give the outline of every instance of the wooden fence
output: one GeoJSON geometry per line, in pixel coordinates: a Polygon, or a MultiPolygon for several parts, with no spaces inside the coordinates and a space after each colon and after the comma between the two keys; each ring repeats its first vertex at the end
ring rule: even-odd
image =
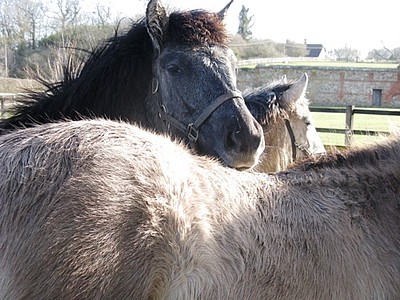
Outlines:
{"type": "Polygon", "coordinates": [[[400,111],[392,111],[377,109],[372,110],[367,108],[357,108],[353,105],[349,105],[345,107],[339,108],[310,107],[311,112],[334,113],[338,113],[345,114],[345,124],[344,129],[334,128],[323,128],[317,127],[317,132],[334,133],[345,134],[345,146],[348,147],[353,144],[353,135],[387,135],[390,133],[387,131],[365,130],[357,130],[353,128],[353,119],[355,114],[376,115],[383,115],[400,116],[400,111]]]}

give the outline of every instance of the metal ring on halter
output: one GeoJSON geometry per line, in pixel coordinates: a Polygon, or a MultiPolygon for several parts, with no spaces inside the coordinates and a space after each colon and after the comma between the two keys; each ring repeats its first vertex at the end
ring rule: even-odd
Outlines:
{"type": "Polygon", "coordinates": [[[190,123],[187,128],[187,137],[189,138],[190,142],[196,142],[198,138],[198,133],[199,133],[197,129],[194,127],[193,123],[190,123]]]}
{"type": "Polygon", "coordinates": [[[153,77],[152,82],[152,94],[156,94],[158,91],[159,87],[159,83],[157,78],[153,77]]]}
{"type": "Polygon", "coordinates": [[[161,119],[165,119],[162,117],[166,115],[166,108],[163,104],[159,104],[160,111],[158,113],[158,117],[161,119]]]}
{"type": "Polygon", "coordinates": [[[270,101],[274,98],[276,98],[276,93],[272,91],[270,92],[266,95],[270,98],[268,100],[270,101]]]}

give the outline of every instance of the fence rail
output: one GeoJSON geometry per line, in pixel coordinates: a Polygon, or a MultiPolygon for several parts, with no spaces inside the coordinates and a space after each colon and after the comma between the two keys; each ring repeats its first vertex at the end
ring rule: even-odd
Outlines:
{"type": "Polygon", "coordinates": [[[353,123],[354,115],[357,114],[373,115],[400,116],[400,111],[392,111],[377,109],[357,108],[353,105],[349,105],[341,108],[317,107],[310,107],[311,112],[334,113],[338,113],[345,114],[345,129],[335,128],[316,128],[317,132],[330,133],[337,133],[345,135],[345,146],[350,147],[353,143],[353,135],[386,135],[390,133],[388,131],[368,130],[357,130],[353,128],[353,123]]]}

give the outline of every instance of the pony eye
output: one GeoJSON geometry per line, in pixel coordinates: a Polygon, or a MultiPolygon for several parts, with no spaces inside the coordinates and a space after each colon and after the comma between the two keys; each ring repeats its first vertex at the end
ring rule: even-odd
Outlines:
{"type": "Polygon", "coordinates": [[[167,69],[168,71],[171,75],[179,75],[183,73],[182,69],[178,66],[174,64],[174,65],[167,66],[169,67],[167,69]]]}

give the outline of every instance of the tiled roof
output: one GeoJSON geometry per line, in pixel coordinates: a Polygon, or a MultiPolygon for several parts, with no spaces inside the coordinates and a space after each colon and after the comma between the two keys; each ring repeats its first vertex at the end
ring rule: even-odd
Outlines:
{"type": "Polygon", "coordinates": [[[323,45],[321,44],[306,44],[307,49],[308,53],[306,56],[307,57],[319,57],[323,48],[323,45]]]}

